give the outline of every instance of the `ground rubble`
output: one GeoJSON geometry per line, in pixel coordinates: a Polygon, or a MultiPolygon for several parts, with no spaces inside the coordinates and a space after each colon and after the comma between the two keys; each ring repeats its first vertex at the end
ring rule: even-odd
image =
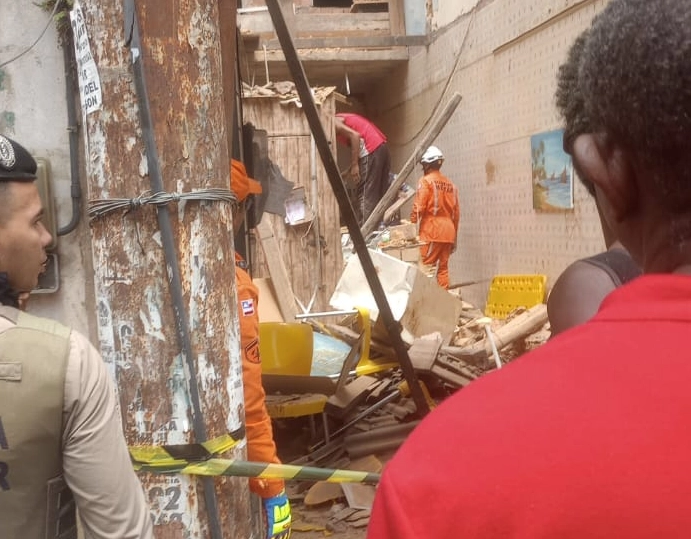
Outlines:
{"type": "MultiPolygon", "coordinates": [[[[371,342],[371,361],[387,367],[342,381],[337,393],[328,397],[322,417],[311,416],[296,425],[294,420],[275,420],[277,444],[284,462],[304,466],[380,473],[384,465],[419,422],[421,418],[400,368],[390,362],[393,349],[385,340],[373,338],[371,342]]],[[[473,305],[463,302],[463,309],[452,337],[446,344],[438,334],[425,335],[414,340],[408,349],[409,357],[421,384],[428,406],[433,407],[478,378],[506,365],[527,351],[540,346],[550,337],[545,304],[517,309],[503,320],[491,319],[473,305]]],[[[351,539],[364,538],[376,486],[359,483],[331,483],[320,482],[289,482],[287,488],[293,508],[295,522],[293,536],[306,538],[329,536],[351,539]]],[[[341,324],[319,325],[318,331],[328,331],[356,347],[360,336],[354,321],[346,319],[341,324]]]]}

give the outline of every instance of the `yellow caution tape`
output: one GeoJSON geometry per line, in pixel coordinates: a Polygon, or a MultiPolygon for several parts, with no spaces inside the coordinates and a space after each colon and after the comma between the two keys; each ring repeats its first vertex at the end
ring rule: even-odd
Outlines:
{"type": "Polygon", "coordinates": [[[172,466],[176,466],[181,462],[194,462],[207,460],[234,447],[245,437],[245,430],[242,428],[201,443],[155,446],[129,446],[130,455],[135,465],[172,466]]]}
{"type": "Polygon", "coordinates": [[[176,463],[146,464],[134,463],[135,470],[161,474],[174,473],[207,476],[226,476],[253,477],[265,479],[324,481],[336,483],[378,483],[380,479],[380,474],[366,472],[269,463],[254,462],[228,459],[213,458],[200,462],[189,462],[180,461],[176,463]]]}
{"type": "Polygon", "coordinates": [[[217,455],[234,447],[245,435],[244,428],[205,442],[190,444],[155,446],[130,446],[129,451],[135,470],[159,474],[168,474],[175,473],[205,476],[226,476],[253,477],[270,479],[324,481],[338,483],[350,482],[359,483],[378,483],[381,475],[374,473],[271,463],[266,463],[216,458],[217,455]]]}

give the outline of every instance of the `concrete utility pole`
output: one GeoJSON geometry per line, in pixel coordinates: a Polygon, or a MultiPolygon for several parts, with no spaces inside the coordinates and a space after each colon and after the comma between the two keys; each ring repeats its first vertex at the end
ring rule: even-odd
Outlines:
{"type": "MultiPolygon", "coordinates": [[[[244,419],[230,202],[211,197],[200,200],[181,200],[158,206],[150,204],[108,213],[95,219],[92,226],[96,298],[101,351],[116,377],[128,444],[181,444],[214,438],[241,427],[244,419]]],[[[233,109],[236,0],[197,0],[193,2],[171,2],[167,0],[126,0],[119,2],[81,0],[82,22],[77,64],[84,67],[92,55],[97,73],[81,69],[82,103],[86,103],[84,132],[89,199],[133,199],[145,193],[184,194],[197,190],[229,188],[229,154],[233,109]],[[87,34],[90,55],[83,44],[87,34]],[[103,100],[98,108],[98,87],[103,100]]],[[[141,475],[148,496],[157,538],[251,538],[249,496],[246,478],[212,478],[203,480],[188,476],[141,475]]],[[[225,457],[244,458],[244,448],[225,457]]]]}

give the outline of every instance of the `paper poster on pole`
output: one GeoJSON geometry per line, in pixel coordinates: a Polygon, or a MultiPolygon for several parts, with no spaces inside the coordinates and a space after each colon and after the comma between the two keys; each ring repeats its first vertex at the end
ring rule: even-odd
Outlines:
{"type": "Polygon", "coordinates": [[[80,96],[82,106],[83,114],[86,115],[100,109],[102,105],[102,96],[100,80],[96,64],[91,52],[87,30],[81,7],[75,0],[73,8],[70,12],[70,17],[74,38],[75,56],[77,65],[80,96]]]}

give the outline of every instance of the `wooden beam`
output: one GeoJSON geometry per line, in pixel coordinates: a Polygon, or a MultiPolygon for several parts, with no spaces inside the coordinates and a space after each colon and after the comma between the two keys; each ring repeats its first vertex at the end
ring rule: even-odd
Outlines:
{"type": "MultiPolygon", "coordinates": [[[[342,63],[361,62],[361,63],[390,62],[406,62],[409,57],[407,48],[400,48],[375,50],[370,49],[320,48],[309,48],[300,50],[300,57],[303,62],[327,62],[338,61],[342,63]]],[[[263,65],[265,60],[271,64],[285,64],[286,60],[282,51],[278,50],[267,50],[265,54],[263,51],[255,51],[252,56],[252,62],[263,65]]]]}
{"type": "Polygon", "coordinates": [[[405,35],[405,22],[403,0],[389,0],[390,33],[394,36],[405,35]]]}
{"type": "Polygon", "coordinates": [[[289,322],[294,322],[297,311],[295,300],[289,276],[283,260],[279,246],[274,235],[273,229],[269,221],[268,214],[265,214],[260,223],[255,227],[258,234],[258,240],[264,253],[266,262],[274,289],[278,306],[284,321],[289,322]]]}
{"type": "MultiPolygon", "coordinates": [[[[366,49],[405,48],[411,46],[424,46],[428,44],[428,38],[425,36],[401,36],[385,35],[363,36],[354,36],[343,35],[339,36],[306,38],[299,38],[295,40],[295,46],[301,54],[307,49],[314,48],[361,48],[366,49]]],[[[280,43],[275,38],[262,43],[270,50],[280,50],[280,43]]]]}
{"type": "MultiPolygon", "coordinates": [[[[310,37],[310,34],[325,35],[332,34],[357,34],[366,35],[371,32],[373,33],[390,34],[389,13],[335,13],[313,14],[299,14],[295,16],[296,37],[310,37]]],[[[251,34],[270,34],[275,35],[272,23],[268,12],[242,13],[238,18],[238,25],[242,35],[251,34]]]]}

